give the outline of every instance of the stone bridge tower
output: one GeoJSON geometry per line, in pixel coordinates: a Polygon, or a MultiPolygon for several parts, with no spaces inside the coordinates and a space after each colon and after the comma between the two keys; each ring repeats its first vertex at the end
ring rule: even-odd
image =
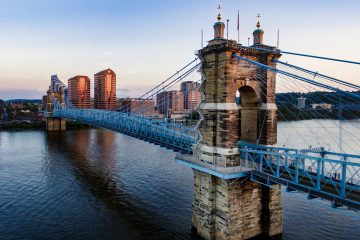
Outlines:
{"type": "Polygon", "coordinates": [[[48,92],[47,90],[47,102],[46,106],[47,112],[47,116],[45,117],[46,125],[46,131],[50,132],[59,131],[65,131],[66,129],[66,122],[64,118],[58,118],[53,116],[54,106],[53,102],[53,98],[57,98],[58,101],[62,104],[64,104],[65,99],[64,98],[64,93],[62,88],[61,91],[55,92],[50,85],[48,92]]]}
{"type": "MultiPolygon", "coordinates": [[[[237,145],[239,140],[266,145],[275,145],[277,140],[277,131],[275,95],[275,74],[270,71],[263,70],[245,61],[240,61],[233,56],[236,54],[273,67],[277,66],[272,60],[280,58],[280,54],[244,47],[232,40],[224,39],[224,24],[219,13],[218,20],[214,25],[214,39],[209,41],[207,46],[200,50],[198,55],[202,62],[202,71],[204,78],[201,88],[204,95],[204,98],[198,109],[203,118],[199,128],[202,138],[194,150],[194,162],[198,161],[200,166],[212,166],[212,169],[231,169],[242,165],[237,145]],[[240,104],[235,100],[238,94],[240,104]]],[[[194,169],[194,196],[192,222],[194,228],[199,235],[206,239],[247,239],[259,235],[273,236],[282,233],[282,211],[280,199],[280,191],[253,182],[244,174],[243,178],[227,179],[194,169]]],[[[263,44],[263,32],[258,21],[257,28],[254,32],[254,46],[259,48],[276,49],[263,44]]]]}

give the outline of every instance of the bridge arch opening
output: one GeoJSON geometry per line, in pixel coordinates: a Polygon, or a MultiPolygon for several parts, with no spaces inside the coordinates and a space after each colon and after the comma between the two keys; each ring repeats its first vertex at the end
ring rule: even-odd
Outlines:
{"type": "Polygon", "coordinates": [[[237,91],[236,95],[238,100],[237,101],[239,108],[239,136],[240,140],[252,143],[258,143],[258,130],[259,108],[259,99],[255,91],[252,87],[248,86],[241,86],[237,91]]]}

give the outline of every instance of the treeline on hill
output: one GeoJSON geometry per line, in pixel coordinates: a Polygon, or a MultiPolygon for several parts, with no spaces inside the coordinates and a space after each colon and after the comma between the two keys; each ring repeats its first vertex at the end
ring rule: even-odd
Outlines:
{"type": "Polygon", "coordinates": [[[280,93],[276,94],[276,103],[278,108],[278,112],[277,116],[279,121],[295,120],[318,119],[356,119],[360,118],[360,91],[356,92],[350,92],[359,96],[359,99],[348,94],[339,92],[320,92],[298,93],[293,92],[291,93],[280,93]],[[330,104],[332,105],[330,109],[318,108],[315,109],[311,107],[311,104],[320,104],[323,103],[330,104]],[[306,107],[300,110],[297,105],[298,104],[297,99],[301,97],[306,98],[306,107]]]}
{"type": "Polygon", "coordinates": [[[297,104],[297,98],[303,97],[306,98],[306,105],[325,103],[331,104],[335,106],[338,106],[340,102],[340,98],[343,105],[350,104],[360,104],[360,91],[356,92],[347,92],[359,96],[359,99],[355,98],[352,96],[348,94],[339,92],[324,92],[316,91],[318,92],[300,93],[295,92],[287,93],[277,93],[276,96],[276,103],[282,105],[280,104],[287,103],[291,103],[296,106],[297,104]]]}
{"type": "Polygon", "coordinates": [[[12,100],[7,100],[2,102],[9,103],[28,103],[35,104],[39,104],[43,101],[40,99],[10,99],[12,100]]]}

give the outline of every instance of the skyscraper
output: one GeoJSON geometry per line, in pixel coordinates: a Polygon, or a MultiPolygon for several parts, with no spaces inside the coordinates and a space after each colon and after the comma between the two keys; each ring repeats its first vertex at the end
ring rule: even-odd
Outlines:
{"type": "Polygon", "coordinates": [[[116,108],[116,75],[113,70],[109,69],[106,69],[94,75],[94,106],[96,109],[100,109],[115,110],[116,108]]]}
{"type": "Polygon", "coordinates": [[[198,83],[191,81],[187,81],[182,83],[181,82],[180,89],[181,91],[184,95],[184,109],[194,110],[200,102],[201,100],[201,94],[199,89],[200,87],[200,83],[198,83]]]}
{"type": "Polygon", "coordinates": [[[184,95],[182,92],[174,90],[170,90],[172,91],[164,91],[157,94],[156,102],[157,108],[160,114],[166,114],[170,115],[173,113],[179,113],[184,111],[184,95]]]}
{"type": "Polygon", "coordinates": [[[90,108],[90,81],[89,77],[85,76],[76,76],[74,77],[69,79],[68,82],[68,101],[76,107],[79,108],[90,108]]]}

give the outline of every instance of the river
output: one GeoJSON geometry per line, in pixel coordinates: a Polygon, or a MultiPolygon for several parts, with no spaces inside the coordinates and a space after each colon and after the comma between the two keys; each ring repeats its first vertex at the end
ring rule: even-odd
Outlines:
{"type": "MultiPolygon", "coordinates": [[[[172,151],[117,133],[98,129],[71,130],[63,133],[48,133],[40,131],[0,131],[0,239],[199,239],[191,231],[191,207],[193,195],[193,170],[176,163],[172,151]]],[[[284,220],[282,239],[360,239],[360,214],[355,212],[343,209],[332,209],[329,202],[318,200],[307,200],[306,195],[301,193],[284,193],[282,197],[284,220]]],[[[278,127],[288,134],[279,135],[279,140],[285,143],[289,141],[290,127],[292,123],[280,123],[278,127]]],[[[354,122],[354,135],[359,131],[360,122],[354,122]]],[[[319,141],[315,139],[308,144],[315,146],[319,141]]],[[[339,147],[334,143],[333,151],[339,147]]],[[[294,142],[294,147],[299,143],[294,142]]]]}

